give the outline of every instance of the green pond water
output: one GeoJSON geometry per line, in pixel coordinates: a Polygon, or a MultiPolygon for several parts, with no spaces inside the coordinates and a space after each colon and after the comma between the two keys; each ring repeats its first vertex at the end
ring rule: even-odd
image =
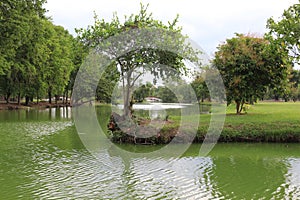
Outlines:
{"type": "MultiPolygon", "coordinates": [[[[82,139],[75,126],[70,109],[62,109],[6,111],[0,111],[0,199],[300,199],[300,144],[219,144],[206,156],[199,156],[199,151],[201,144],[193,144],[181,157],[173,157],[171,153],[162,154],[158,156],[146,156],[142,153],[159,150],[163,146],[106,145],[93,152],[86,148],[82,139]],[[131,153],[135,153],[133,157],[131,153]]],[[[102,116],[107,116],[110,111],[109,107],[98,107],[95,112],[102,116]]],[[[101,127],[106,128],[107,118],[102,117],[98,119],[101,127]]],[[[179,149],[182,145],[175,145],[170,148],[179,149]]]]}

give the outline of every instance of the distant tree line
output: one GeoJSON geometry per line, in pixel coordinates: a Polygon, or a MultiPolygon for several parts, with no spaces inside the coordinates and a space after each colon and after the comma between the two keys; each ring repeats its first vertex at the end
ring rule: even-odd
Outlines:
{"type": "Polygon", "coordinates": [[[178,83],[173,83],[173,86],[163,85],[156,86],[149,82],[148,83],[139,85],[137,89],[133,91],[133,98],[135,102],[142,102],[146,100],[146,97],[155,97],[160,99],[164,103],[195,103],[194,100],[194,91],[191,86],[187,83],[183,81],[182,81],[178,83]]]}

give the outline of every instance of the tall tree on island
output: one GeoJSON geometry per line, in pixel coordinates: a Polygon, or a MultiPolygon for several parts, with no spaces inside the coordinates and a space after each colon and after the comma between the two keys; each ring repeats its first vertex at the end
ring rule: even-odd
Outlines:
{"type": "MultiPolygon", "coordinates": [[[[115,13],[111,22],[107,22],[103,19],[100,21],[96,15],[95,20],[95,24],[85,29],[81,29],[77,31],[78,35],[82,42],[91,47],[96,47],[99,45],[111,45],[112,47],[108,51],[100,52],[105,55],[112,55],[112,57],[115,61],[115,65],[111,65],[112,69],[118,69],[123,89],[124,103],[124,115],[130,117],[132,108],[132,91],[137,80],[146,72],[151,73],[154,77],[154,82],[159,78],[167,77],[175,73],[183,73],[187,71],[187,69],[183,61],[184,59],[188,59],[199,64],[197,54],[200,53],[193,50],[190,44],[186,43],[186,37],[181,35],[181,28],[176,26],[178,19],[178,15],[174,20],[166,25],[160,21],[153,18],[152,14],[147,14],[147,7],[141,4],[141,8],[138,14],[126,17],[124,22],[120,21],[115,13]],[[132,40],[130,37],[126,37],[126,33],[139,33],[138,30],[150,30],[161,31],[161,37],[150,41],[150,42],[146,39],[140,42],[138,38],[132,40]],[[104,42],[111,37],[124,34],[126,38],[122,38],[123,43],[117,43],[120,41],[113,42],[104,42]],[[157,46],[171,46],[182,52],[180,55],[165,49],[156,49],[157,46]],[[120,49],[124,50],[124,54],[114,57],[120,49]],[[132,49],[136,45],[141,48],[126,52],[126,49],[132,49]],[[170,37],[165,33],[172,33],[174,37],[170,37]],[[172,70],[167,71],[165,66],[169,66],[172,70]],[[123,47],[124,44],[128,46],[123,47]],[[126,44],[125,41],[129,40],[126,44]]],[[[101,51],[106,48],[96,48],[101,51]]],[[[148,35],[151,39],[151,34],[148,35]]]]}

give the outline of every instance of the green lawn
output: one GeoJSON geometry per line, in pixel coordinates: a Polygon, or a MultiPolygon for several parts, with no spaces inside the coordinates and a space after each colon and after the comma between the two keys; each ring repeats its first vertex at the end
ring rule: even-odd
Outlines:
{"type": "MultiPolygon", "coordinates": [[[[227,108],[225,122],[219,141],[228,142],[242,141],[265,142],[300,142],[300,102],[271,102],[261,102],[254,105],[251,105],[246,114],[240,115],[235,115],[235,105],[231,105],[227,108]]],[[[210,114],[200,114],[200,126],[198,129],[197,140],[200,141],[205,137],[210,122],[211,116],[210,114]]],[[[190,116],[191,125],[194,122],[197,116],[190,116]]],[[[179,121],[180,118],[173,116],[174,121],[179,121]]]]}
{"type": "Polygon", "coordinates": [[[251,106],[246,115],[238,116],[234,114],[234,105],[229,106],[227,109],[227,114],[228,114],[226,118],[229,122],[245,122],[243,123],[252,122],[259,122],[263,123],[278,122],[299,122],[300,120],[300,102],[280,102],[270,103],[262,102],[251,106]]]}

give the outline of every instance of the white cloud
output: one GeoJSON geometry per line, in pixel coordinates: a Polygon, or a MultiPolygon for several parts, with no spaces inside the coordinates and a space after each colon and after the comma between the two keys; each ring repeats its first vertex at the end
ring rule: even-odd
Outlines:
{"type": "Polygon", "coordinates": [[[144,4],[150,3],[149,10],[153,13],[154,17],[165,22],[175,19],[176,14],[180,14],[179,23],[183,28],[183,32],[188,35],[208,52],[208,54],[212,54],[215,50],[217,45],[228,38],[233,36],[235,32],[242,33],[246,33],[251,32],[263,34],[265,31],[266,22],[268,18],[274,16],[276,19],[281,16],[284,10],[293,4],[298,3],[298,0],[232,0],[179,0],[174,1],[168,0],[142,0],[144,1],[134,0],[79,0],[49,0],[46,7],[49,11],[49,15],[53,17],[54,23],[64,26],[72,33],[74,33],[74,28],[84,28],[93,23],[93,11],[96,11],[99,17],[107,20],[111,19],[113,12],[117,12],[121,19],[125,15],[129,15],[138,12],[141,1],[144,4]]]}

